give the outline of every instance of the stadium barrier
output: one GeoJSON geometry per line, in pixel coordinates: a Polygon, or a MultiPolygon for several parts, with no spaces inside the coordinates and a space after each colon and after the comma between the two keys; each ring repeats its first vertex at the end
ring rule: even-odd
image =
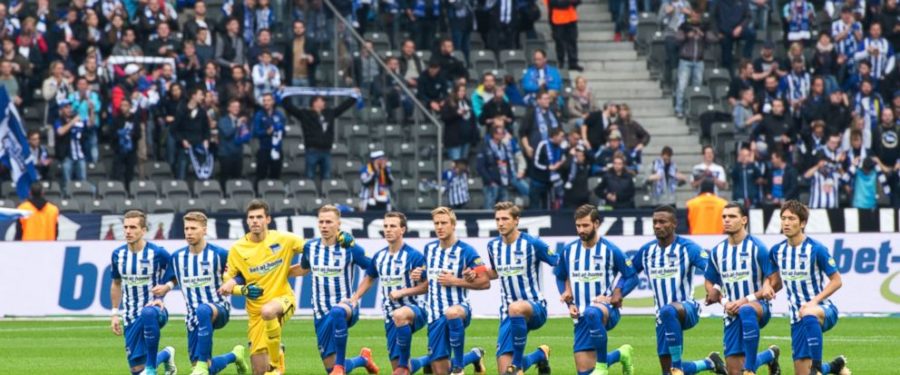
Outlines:
{"type": "MultiPolygon", "coordinates": [[[[108,314],[110,307],[110,258],[114,249],[123,243],[115,241],[72,241],[68,242],[0,242],[0,264],[4,265],[0,277],[0,317],[25,316],[87,316],[108,314]]],[[[899,313],[900,308],[900,234],[817,234],[814,238],[830,249],[843,278],[843,288],[832,298],[842,313],[899,313]]],[[[500,284],[494,280],[490,290],[470,292],[474,315],[497,317],[500,299],[500,284]]],[[[643,278],[639,287],[626,299],[623,314],[648,314],[654,311],[652,297],[643,278]]],[[[558,302],[558,296],[550,267],[542,266],[542,283],[550,314],[554,316],[568,316],[565,306],[558,302]]],[[[310,316],[311,286],[302,278],[293,280],[299,311],[295,316],[310,316]]],[[[649,236],[609,236],[610,240],[630,256],[653,238],[649,236]]],[[[361,302],[363,315],[377,317],[382,314],[378,301],[382,300],[376,286],[361,302]]],[[[166,305],[172,314],[185,313],[181,293],[176,289],[166,299],[166,305]]],[[[383,240],[359,239],[358,243],[371,255],[386,245],[383,240]]],[[[692,236],[703,248],[709,248],[723,240],[723,236],[692,236]]],[[[558,253],[574,237],[543,237],[558,253]]],[[[462,239],[474,247],[485,257],[488,237],[462,239]]],[[[787,313],[786,293],[782,291],[773,303],[774,313],[787,313]]],[[[171,252],[186,245],[183,240],[166,240],[156,242],[171,252]]],[[[702,301],[704,295],[702,274],[694,275],[695,298],[702,301]]],[[[769,247],[783,240],[779,235],[761,235],[761,240],[769,247]]],[[[233,298],[234,314],[243,315],[244,299],[233,298]]],[[[412,238],[407,241],[419,250],[432,239],[412,238]]],[[[722,314],[721,305],[704,307],[704,314],[722,314]]],[[[227,249],[232,240],[212,240],[227,249]]]]}

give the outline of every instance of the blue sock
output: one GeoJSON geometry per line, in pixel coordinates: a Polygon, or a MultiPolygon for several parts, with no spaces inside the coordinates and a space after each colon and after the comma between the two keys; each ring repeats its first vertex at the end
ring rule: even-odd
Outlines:
{"type": "Polygon", "coordinates": [[[235,362],[237,357],[232,353],[227,353],[227,354],[216,356],[211,359],[211,364],[209,368],[210,374],[216,374],[224,369],[230,364],[235,362]]]}
{"type": "Polygon", "coordinates": [[[524,363],[524,351],[526,346],[528,329],[527,327],[527,323],[524,317],[520,316],[512,316],[508,318],[509,320],[510,328],[512,336],[513,357],[512,362],[516,367],[521,369],[525,368],[524,363]]]}
{"type": "Polygon", "coordinates": [[[612,366],[614,364],[619,362],[621,354],[619,350],[614,350],[614,351],[607,354],[607,362],[608,366],[612,366]]]}
{"type": "Polygon", "coordinates": [[[199,330],[197,335],[198,339],[197,345],[198,351],[196,360],[201,361],[206,361],[211,358],[213,325],[212,318],[213,311],[208,304],[200,304],[195,312],[197,319],[199,325],[195,328],[199,330]]]}
{"type": "Polygon", "coordinates": [[[590,339],[596,355],[596,359],[597,363],[607,363],[607,350],[608,338],[606,329],[603,323],[603,311],[598,308],[593,306],[589,306],[584,311],[583,316],[585,317],[588,327],[590,335],[590,339]]]}
{"type": "Polygon", "coordinates": [[[462,368],[464,368],[469,365],[476,362],[481,358],[477,353],[473,351],[469,351],[462,357],[462,361],[463,363],[461,367],[462,368]]]}
{"type": "Polygon", "coordinates": [[[409,325],[403,325],[396,328],[397,335],[396,342],[400,352],[398,360],[400,366],[407,367],[409,370],[409,364],[411,349],[411,342],[412,330],[409,325]]]}
{"type": "Polygon", "coordinates": [[[748,305],[741,306],[738,313],[742,327],[742,340],[745,360],[744,365],[745,369],[755,372],[757,368],[756,357],[758,352],[759,340],[759,324],[756,311],[752,306],[748,305]]]}
{"type": "Polygon", "coordinates": [[[758,367],[761,366],[768,364],[774,360],[774,353],[769,349],[763,351],[758,353],[756,357],[756,363],[758,367]]]}
{"type": "Polygon", "coordinates": [[[425,355],[423,356],[410,359],[410,365],[409,369],[411,374],[413,374],[423,367],[430,364],[430,355],[425,355]]]}
{"type": "Polygon", "coordinates": [[[166,351],[159,351],[156,357],[156,363],[163,363],[169,360],[170,358],[170,352],[166,351]]]}
{"type": "MultiPolygon", "coordinates": [[[[346,346],[347,346],[348,333],[346,317],[346,310],[340,306],[336,306],[331,309],[330,314],[331,321],[334,334],[333,334],[335,345],[335,365],[345,365],[346,346]]],[[[347,368],[347,366],[344,366],[346,371],[350,372],[347,368]]]]}
{"type": "Polygon", "coordinates": [[[542,350],[538,349],[524,357],[522,371],[526,371],[536,363],[542,360],[546,359],[545,353],[542,350]]]}
{"type": "Polygon", "coordinates": [[[357,356],[345,361],[344,366],[346,373],[350,373],[356,368],[364,367],[366,363],[366,359],[361,356],[357,356]]]}
{"type": "Polygon", "coordinates": [[[817,317],[815,316],[804,316],[801,320],[801,324],[802,324],[806,334],[808,347],[810,352],[813,368],[820,369],[822,365],[822,339],[823,335],[822,328],[817,317]]]}
{"type": "Polygon", "coordinates": [[[711,369],[711,367],[708,361],[704,359],[705,360],[692,361],[684,362],[682,369],[685,375],[690,375],[702,372],[711,369]]]}
{"type": "Polygon", "coordinates": [[[593,370],[583,371],[585,372],[579,371],[578,370],[577,375],[590,375],[592,374],[594,370],[592,369],[593,370]]]}
{"type": "Polygon", "coordinates": [[[659,312],[660,319],[662,323],[666,341],[671,359],[673,368],[682,368],[682,356],[683,334],[677,311],[672,305],[665,305],[659,312]]]}
{"type": "MultiPolygon", "coordinates": [[[[143,327],[143,336],[146,348],[146,353],[157,353],[159,345],[160,337],[159,308],[155,306],[146,306],[141,311],[141,323],[143,327]]],[[[157,357],[152,355],[147,355],[146,367],[155,369],[157,366],[157,357]]]]}
{"type": "Polygon", "coordinates": [[[140,375],[144,373],[144,370],[140,370],[142,371],[131,371],[131,374],[134,375],[140,375]]]}
{"type": "Polygon", "coordinates": [[[451,349],[452,358],[451,359],[451,369],[464,368],[463,353],[465,341],[465,329],[462,319],[457,318],[448,320],[449,332],[449,342],[451,349]]]}
{"type": "Polygon", "coordinates": [[[822,366],[822,372],[823,374],[827,374],[831,373],[831,368],[830,363],[823,363],[822,366]]]}

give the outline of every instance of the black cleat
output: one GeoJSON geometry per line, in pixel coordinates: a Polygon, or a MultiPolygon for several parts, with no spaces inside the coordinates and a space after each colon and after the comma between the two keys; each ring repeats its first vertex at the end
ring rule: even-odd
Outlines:
{"type": "Polygon", "coordinates": [[[723,360],[718,352],[711,352],[707,358],[712,364],[711,371],[718,375],[728,375],[727,369],[723,360]]]}
{"type": "Polygon", "coordinates": [[[427,374],[429,375],[434,373],[430,364],[428,364],[422,367],[423,374],[427,374]]]}
{"type": "Polygon", "coordinates": [[[780,354],[780,348],[776,345],[772,345],[768,348],[773,352],[773,360],[768,364],[769,374],[772,375],[781,375],[779,360],[780,354]]]}
{"type": "Polygon", "coordinates": [[[840,355],[829,362],[830,370],[829,374],[833,374],[838,375],[843,373],[849,373],[849,368],[846,367],[846,356],[840,355]]]}
{"type": "Polygon", "coordinates": [[[551,369],[549,361],[550,347],[546,345],[540,345],[539,348],[540,350],[544,351],[545,358],[539,361],[535,364],[538,370],[538,375],[551,375],[551,369]]]}

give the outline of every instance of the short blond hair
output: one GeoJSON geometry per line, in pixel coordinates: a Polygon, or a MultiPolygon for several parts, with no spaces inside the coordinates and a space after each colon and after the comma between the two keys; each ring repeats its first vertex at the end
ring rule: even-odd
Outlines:
{"type": "Polygon", "coordinates": [[[450,218],[452,224],[455,225],[457,220],[455,213],[452,209],[444,206],[439,206],[431,211],[432,218],[438,215],[448,215],[450,218]]]}
{"type": "Polygon", "coordinates": [[[494,212],[501,211],[508,211],[513,219],[519,220],[521,213],[521,209],[515,204],[511,202],[507,201],[503,201],[495,204],[494,207],[494,212]]]}
{"type": "Polygon", "coordinates": [[[317,215],[326,212],[333,212],[337,217],[338,218],[342,217],[340,211],[336,206],[329,204],[321,206],[317,211],[317,215]]]}
{"type": "Polygon", "coordinates": [[[148,228],[146,215],[143,211],[137,210],[128,210],[124,215],[123,219],[127,219],[138,218],[140,227],[146,229],[148,228]]]}
{"type": "Polygon", "coordinates": [[[207,216],[203,213],[198,211],[193,211],[186,213],[183,217],[184,222],[191,221],[198,222],[201,226],[206,227],[208,220],[207,216]]]}

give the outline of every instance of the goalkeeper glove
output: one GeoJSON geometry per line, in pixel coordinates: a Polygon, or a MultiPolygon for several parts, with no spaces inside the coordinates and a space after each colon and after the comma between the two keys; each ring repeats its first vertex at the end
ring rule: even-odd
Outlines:
{"type": "Polygon", "coordinates": [[[350,233],[342,231],[339,235],[337,241],[339,245],[345,248],[350,248],[355,246],[355,239],[350,233]]]}
{"type": "Polygon", "coordinates": [[[249,299],[254,300],[262,296],[264,292],[264,289],[260,287],[255,284],[245,285],[240,287],[240,294],[248,298],[249,299]]]}

